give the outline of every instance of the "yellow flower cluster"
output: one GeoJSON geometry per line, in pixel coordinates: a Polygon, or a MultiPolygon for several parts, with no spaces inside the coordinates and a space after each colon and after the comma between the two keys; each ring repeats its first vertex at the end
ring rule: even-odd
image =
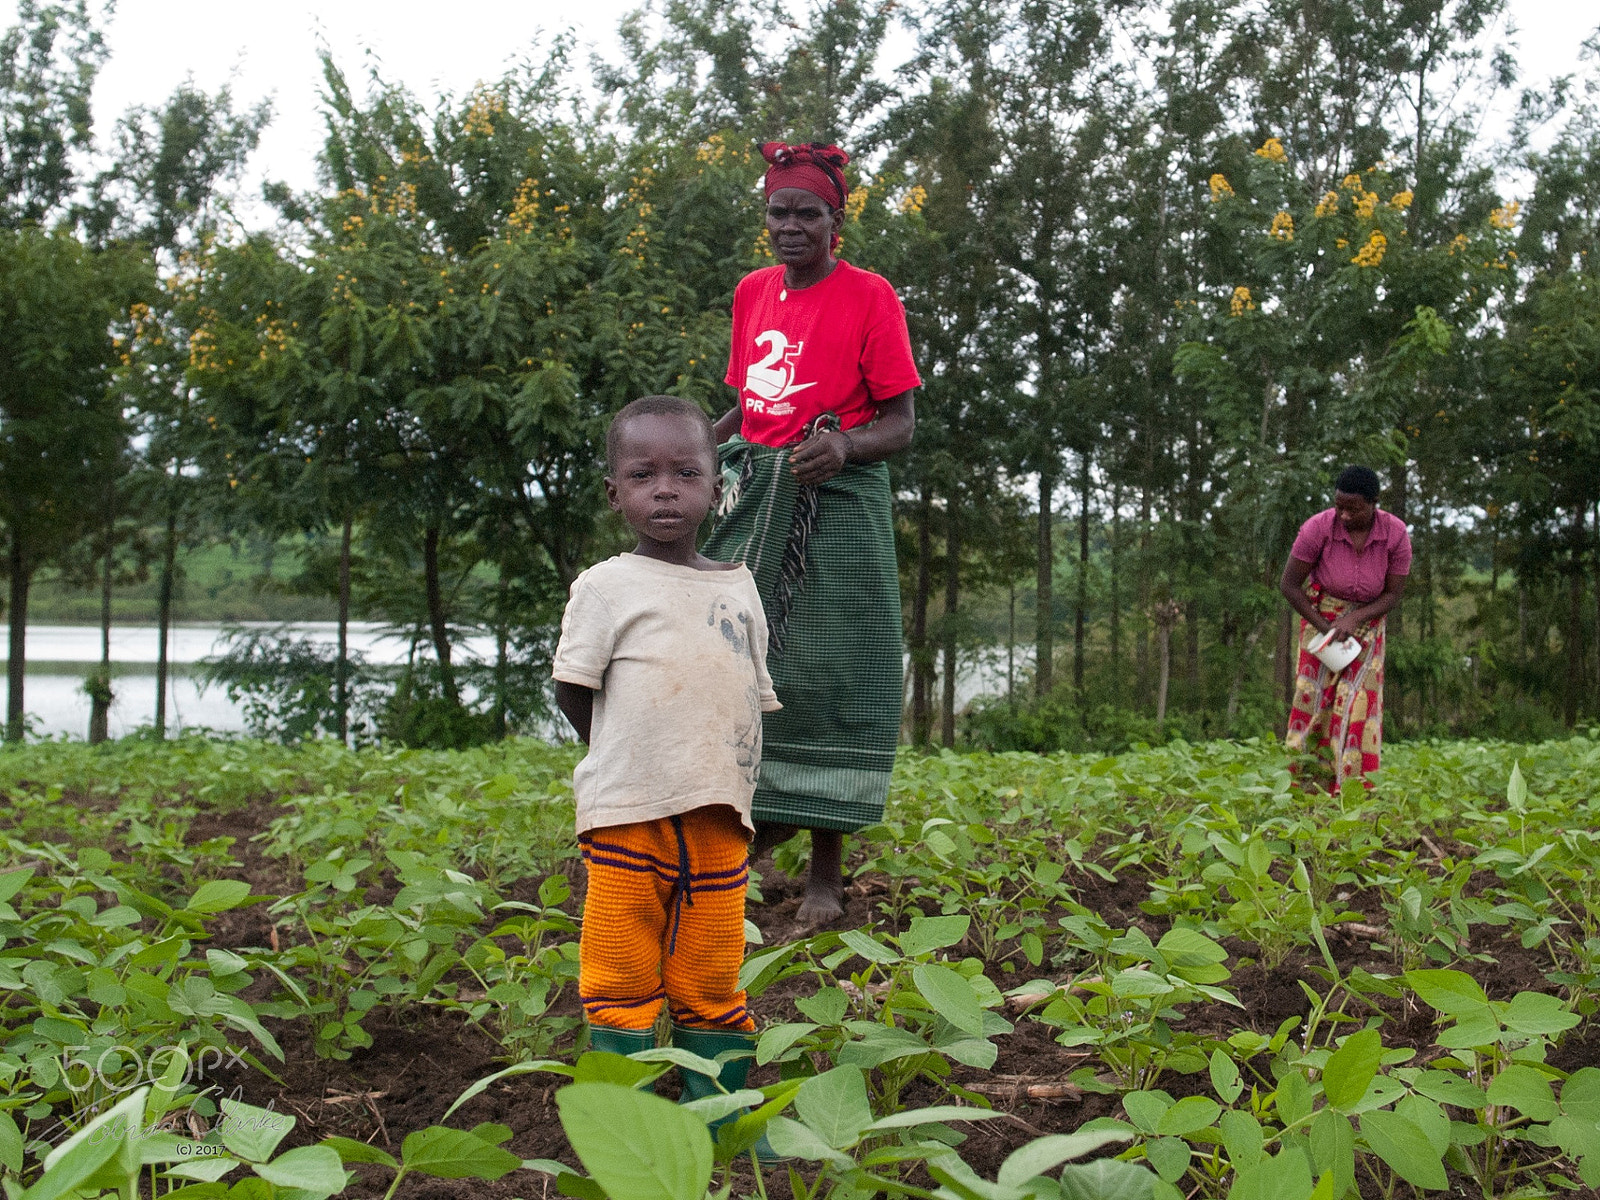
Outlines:
{"type": "Polygon", "coordinates": [[[1350,190],[1360,192],[1363,188],[1362,181],[1360,176],[1354,173],[1349,173],[1341,181],[1340,186],[1342,190],[1350,190]]]}
{"type": "Polygon", "coordinates": [[[1387,239],[1381,231],[1373,230],[1366,244],[1361,247],[1350,261],[1360,267],[1377,267],[1383,260],[1387,245],[1387,239]]]}
{"type": "Polygon", "coordinates": [[[1361,219],[1371,219],[1379,202],[1379,196],[1374,192],[1363,190],[1357,193],[1354,204],[1354,211],[1361,219]]]}
{"type": "Polygon", "coordinates": [[[1468,246],[1469,240],[1464,233],[1458,233],[1451,241],[1448,253],[1453,256],[1468,246]]]}
{"type": "Polygon", "coordinates": [[[1233,317],[1240,317],[1247,311],[1256,309],[1256,305],[1253,301],[1250,289],[1244,286],[1236,286],[1233,291],[1230,303],[1230,312],[1233,317]]]}
{"type": "Polygon", "coordinates": [[[259,360],[266,361],[271,353],[282,353],[287,349],[290,335],[281,322],[274,320],[265,322],[259,353],[259,360]]]}
{"type": "Polygon", "coordinates": [[[1336,191],[1328,191],[1314,208],[1314,217],[1323,218],[1337,213],[1339,208],[1339,197],[1336,191]]]}
{"type": "Polygon", "coordinates": [[[1255,150],[1254,154],[1269,161],[1280,163],[1286,161],[1287,155],[1278,137],[1268,137],[1262,146],[1255,150]]]}
{"type": "Polygon", "coordinates": [[[342,226],[343,231],[347,233],[354,233],[359,231],[364,225],[364,220],[362,216],[358,214],[353,214],[346,218],[342,226]]]}
{"type": "Polygon", "coordinates": [[[1273,218],[1270,231],[1271,236],[1283,241],[1293,241],[1295,232],[1293,217],[1288,211],[1279,211],[1273,218]]]}
{"type": "Polygon", "coordinates": [[[1506,205],[1495,209],[1490,216],[1490,223],[1495,229],[1509,230],[1515,227],[1517,217],[1520,210],[1520,202],[1512,201],[1506,205]]]}
{"type": "Polygon", "coordinates": [[[1389,202],[1391,206],[1398,210],[1402,211],[1410,207],[1414,199],[1414,193],[1410,190],[1405,190],[1395,194],[1389,202]]]}
{"type": "Polygon", "coordinates": [[[721,133],[714,133],[696,147],[696,159],[699,163],[713,166],[721,163],[726,156],[727,150],[725,139],[721,133]]]}
{"type": "Polygon", "coordinates": [[[757,237],[753,247],[756,254],[760,257],[767,260],[774,260],[774,256],[769,233],[764,226],[757,237]]]}
{"type": "Polygon", "coordinates": [[[494,118],[505,111],[505,99],[503,95],[481,84],[473,92],[463,123],[463,131],[469,136],[492,136],[494,132],[494,118]]]}
{"type": "MultiPolygon", "coordinates": [[[[901,200],[898,206],[900,213],[909,215],[920,213],[927,200],[927,191],[922,185],[914,185],[901,200]]],[[[865,193],[861,203],[865,203],[865,193]]],[[[855,198],[853,192],[850,199],[855,198]]]]}
{"type": "Polygon", "coordinates": [[[1225,197],[1230,197],[1235,194],[1233,189],[1224,175],[1220,173],[1215,173],[1208,179],[1210,194],[1212,202],[1219,202],[1225,197]]]}

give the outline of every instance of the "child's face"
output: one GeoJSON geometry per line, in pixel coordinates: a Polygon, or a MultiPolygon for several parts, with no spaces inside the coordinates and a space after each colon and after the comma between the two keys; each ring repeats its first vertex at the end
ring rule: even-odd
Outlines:
{"type": "Polygon", "coordinates": [[[684,417],[655,413],[636,416],[626,422],[618,442],[614,475],[605,478],[608,501],[639,537],[641,550],[694,555],[697,531],[721,493],[721,477],[703,429],[684,417]]]}

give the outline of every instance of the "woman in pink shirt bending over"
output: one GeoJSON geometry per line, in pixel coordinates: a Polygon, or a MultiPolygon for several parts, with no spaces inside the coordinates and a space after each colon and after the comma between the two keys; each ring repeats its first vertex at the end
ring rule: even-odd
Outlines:
{"type": "Polygon", "coordinates": [[[1335,791],[1351,777],[1364,778],[1380,766],[1386,615],[1400,602],[1413,555],[1404,521],[1377,508],[1378,477],[1369,467],[1349,466],[1338,476],[1333,507],[1310,518],[1301,527],[1280,581],[1280,590],[1301,618],[1297,677],[1285,746],[1293,753],[1312,753],[1326,765],[1335,791]],[[1310,649],[1331,629],[1334,642],[1353,636],[1362,644],[1361,654],[1341,670],[1332,671],[1310,649]]]}

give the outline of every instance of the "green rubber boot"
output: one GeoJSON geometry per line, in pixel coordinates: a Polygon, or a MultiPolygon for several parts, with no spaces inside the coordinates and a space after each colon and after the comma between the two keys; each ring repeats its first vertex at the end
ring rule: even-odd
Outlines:
{"type": "Polygon", "coordinates": [[[655,1048],[654,1029],[632,1030],[595,1024],[589,1024],[589,1049],[625,1055],[655,1048]]]}
{"type": "MultiPolygon", "coordinates": [[[[739,1032],[696,1029],[673,1024],[672,1029],[672,1045],[708,1059],[715,1059],[718,1054],[731,1050],[755,1050],[756,1034],[739,1032]]],[[[718,1094],[722,1091],[733,1092],[745,1088],[752,1059],[747,1057],[725,1062],[716,1080],[706,1074],[679,1068],[683,1086],[679,1102],[684,1103],[718,1094]]],[[[764,1132],[748,1153],[754,1153],[760,1163],[782,1162],[782,1157],[772,1148],[764,1132]]],[[[734,1113],[709,1123],[708,1128],[714,1142],[720,1126],[742,1114],[734,1113]]]]}

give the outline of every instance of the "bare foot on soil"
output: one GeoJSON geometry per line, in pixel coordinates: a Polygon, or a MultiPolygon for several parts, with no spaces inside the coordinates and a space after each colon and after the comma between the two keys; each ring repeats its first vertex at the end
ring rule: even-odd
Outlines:
{"type": "Polygon", "coordinates": [[[796,922],[808,931],[818,930],[826,927],[843,916],[842,887],[837,890],[817,885],[813,880],[808,886],[805,896],[796,913],[796,922]]]}
{"type": "Polygon", "coordinates": [[[796,914],[797,921],[804,928],[810,930],[824,928],[844,915],[843,899],[844,889],[842,874],[842,833],[824,830],[812,830],[812,853],[805,896],[796,914]]]}

